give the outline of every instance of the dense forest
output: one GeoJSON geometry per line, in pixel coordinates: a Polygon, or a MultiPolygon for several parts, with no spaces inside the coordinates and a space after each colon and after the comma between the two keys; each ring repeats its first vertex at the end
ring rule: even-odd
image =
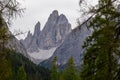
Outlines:
{"type": "Polygon", "coordinates": [[[1,68],[0,66],[0,71],[4,70],[5,71],[1,72],[0,76],[0,80],[50,80],[50,70],[42,67],[38,66],[30,61],[29,59],[20,54],[13,51],[7,50],[6,48],[6,50],[8,54],[6,55],[6,59],[3,59],[5,60],[1,62],[4,64],[0,64],[1,68]],[[7,79],[4,78],[8,76],[10,75],[11,76],[7,79]]]}
{"type": "Polygon", "coordinates": [[[46,69],[42,67],[38,66],[30,61],[28,58],[26,58],[22,55],[18,53],[12,52],[14,53],[12,53],[8,56],[8,60],[12,62],[11,63],[13,73],[14,79],[11,80],[15,80],[22,80],[20,79],[21,77],[24,77],[22,76],[19,75],[21,75],[24,73],[26,76],[26,79],[29,80],[50,80],[50,70],[48,69],[46,69]],[[21,68],[25,71],[23,71],[23,73],[22,73],[19,72],[21,68]],[[20,78],[18,79],[17,79],[18,78],[16,77],[20,78]]]}

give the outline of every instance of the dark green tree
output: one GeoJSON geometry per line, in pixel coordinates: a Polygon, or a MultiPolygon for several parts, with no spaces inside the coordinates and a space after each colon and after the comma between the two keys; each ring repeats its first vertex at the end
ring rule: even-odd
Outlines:
{"type": "Polygon", "coordinates": [[[75,65],[73,57],[72,57],[68,60],[67,65],[67,66],[63,72],[63,74],[61,76],[61,80],[79,80],[79,76],[78,71],[75,65]]]}
{"type": "Polygon", "coordinates": [[[4,46],[3,45],[5,44],[9,37],[10,38],[11,37],[10,34],[9,30],[8,25],[11,21],[12,19],[17,17],[17,15],[22,15],[20,14],[24,11],[22,10],[24,9],[20,8],[20,5],[18,1],[16,0],[0,0],[0,47],[2,50],[1,46],[1,44],[3,48],[4,46]]]}
{"type": "Polygon", "coordinates": [[[20,5],[18,1],[16,0],[0,0],[0,50],[3,50],[5,45],[6,42],[7,44],[7,40],[11,37],[11,34],[8,27],[8,23],[12,22],[11,21],[11,19],[15,18],[16,16],[21,14],[22,11],[23,13],[23,9],[20,8],[20,5]]]}
{"type": "Polygon", "coordinates": [[[95,9],[91,11],[94,15],[90,21],[90,24],[86,27],[94,29],[92,35],[87,38],[85,42],[84,46],[86,49],[84,56],[82,68],[80,76],[81,76],[81,80],[118,80],[120,79],[119,74],[120,76],[120,67],[119,63],[120,53],[119,46],[120,48],[119,28],[120,26],[118,25],[120,22],[118,20],[120,16],[120,13],[119,13],[114,5],[116,0],[99,0],[97,7],[98,8],[93,8],[95,9]]]}
{"type": "Polygon", "coordinates": [[[8,29],[8,25],[6,24],[10,23],[11,19],[17,16],[17,14],[22,14],[20,13],[24,10],[22,9],[20,9],[19,4],[20,3],[15,0],[0,0],[0,62],[1,60],[0,67],[0,80],[10,80],[12,76],[12,70],[10,62],[7,58],[8,53],[10,53],[10,52],[6,50],[9,50],[5,48],[5,45],[10,37],[10,33],[8,29]]]}
{"type": "Polygon", "coordinates": [[[0,52],[0,62],[1,60],[0,65],[0,80],[11,80],[12,76],[13,75],[11,66],[10,61],[8,61],[4,55],[5,55],[5,53],[1,51],[0,52]],[[1,58],[1,56],[2,56],[2,57],[1,58]]]}
{"type": "Polygon", "coordinates": [[[51,80],[58,80],[59,75],[58,72],[58,66],[57,61],[57,57],[54,57],[53,61],[52,62],[51,76],[51,80]]]}
{"type": "Polygon", "coordinates": [[[64,71],[62,70],[60,70],[59,75],[59,80],[65,80],[64,77],[64,71]]]}
{"type": "Polygon", "coordinates": [[[26,77],[26,73],[23,66],[21,66],[18,71],[17,76],[17,80],[26,80],[27,78],[26,77]]]}

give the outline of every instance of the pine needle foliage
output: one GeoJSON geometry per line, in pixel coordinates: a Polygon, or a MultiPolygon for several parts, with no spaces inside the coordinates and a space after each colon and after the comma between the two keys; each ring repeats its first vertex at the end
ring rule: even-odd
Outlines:
{"type": "Polygon", "coordinates": [[[99,0],[98,5],[97,4],[98,8],[97,9],[92,11],[93,15],[95,12],[95,16],[90,20],[90,24],[86,27],[93,29],[93,31],[92,35],[87,38],[84,45],[84,48],[86,48],[85,55],[84,53],[83,63],[80,75],[81,79],[82,80],[120,80],[120,62],[119,64],[120,56],[120,32],[120,23],[119,18],[120,20],[120,14],[114,5],[115,0],[99,0]]]}

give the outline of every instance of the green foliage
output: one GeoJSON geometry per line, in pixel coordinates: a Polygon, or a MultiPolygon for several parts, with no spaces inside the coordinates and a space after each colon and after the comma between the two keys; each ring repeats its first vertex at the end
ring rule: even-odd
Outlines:
{"type": "Polygon", "coordinates": [[[10,17],[11,19],[14,15],[15,14],[17,13],[20,8],[18,6],[18,2],[15,0],[0,0],[0,62],[1,60],[0,67],[0,80],[10,80],[12,77],[12,69],[10,61],[7,59],[7,56],[9,52],[8,53],[8,49],[5,48],[5,43],[7,43],[7,41],[9,38],[8,31],[7,22],[10,21],[10,17]]]}
{"type": "Polygon", "coordinates": [[[52,63],[51,76],[51,80],[58,80],[58,70],[57,61],[57,57],[55,57],[52,62],[52,63]]]}
{"type": "Polygon", "coordinates": [[[77,71],[76,67],[74,63],[74,59],[72,57],[68,60],[67,65],[67,66],[63,72],[62,74],[61,72],[60,79],[61,80],[79,80],[78,69],[77,71]]]}
{"type": "Polygon", "coordinates": [[[17,76],[17,80],[26,80],[26,73],[23,66],[21,66],[18,71],[17,76]]]}
{"type": "Polygon", "coordinates": [[[64,77],[64,71],[62,69],[59,73],[59,80],[65,80],[64,77]]]}
{"type": "MultiPolygon", "coordinates": [[[[10,80],[12,77],[12,70],[11,65],[9,60],[7,60],[5,56],[1,57],[0,58],[0,80],[10,80]]],[[[4,55],[6,53],[0,52],[0,57],[2,53],[4,55]]]]}
{"type": "Polygon", "coordinates": [[[8,34],[7,33],[8,29],[7,29],[5,24],[4,26],[3,20],[1,14],[0,17],[0,50],[2,51],[4,48],[5,43],[7,43],[8,38],[8,34]]]}
{"type": "Polygon", "coordinates": [[[119,46],[120,48],[120,40],[118,36],[120,35],[118,30],[116,30],[120,28],[118,27],[120,26],[116,25],[120,23],[117,19],[120,17],[120,13],[117,12],[112,2],[114,1],[112,0],[99,0],[99,5],[98,3],[99,8],[96,11],[100,10],[99,11],[94,18],[93,18],[88,26],[94,30],[92,34],[92,35],[87,38],[84,46],[86,49],[85,55],[84,56],[82,68],[80,76],[81,76],[81,80],[114,80],[118,80],[120,79],[119,75],[120,67],[119,63],[120,53],[119,46]]]}
{"type": "Polygon", "coordinates": [[[0,58],[1,56],[0,61],[1,61],[0,66],[0,80],[51,80],[50,74],[50,70],[43,67],[38,66],[33,63],[27,58],[26,58],[22,55],[19,53],[14,52],[9,50],[10,49],[5,49],[5,51],[4,49],[5,53],[0,52],[0,58]]]}
{"type": "Polygon", "coordinates": [[[15,76],[18,76],[15,74],[17,74],[20,67],[23,66],[24,66],[24,71],[26,72],[26,76],[27,80],[51,80],[50,75],[50,70],[43,67],[40,67],[38,64],[38,66],[33,63],[27,58],[26,58],[20,54],[19,53],[11,52],[11,53],[8,57],[9,61],[11,61],[12,70],[14,75],[12,76],[14,76],[12,80],[16,80],[15,76]]]}
{"type": "Polygon", "coordinates": [[[7,33],[7,29],[5,27],[1,27],[0,30],[0,48],[1,50],[5,48],[6,47],[4,47],[7,42],[9,38],[7,33]]]}
{"type": "Polygon", "coordinates": [[[58,71],[57,57],[55,57],[52,62],[51,76],[51,80],[79,80],[79,76],[78,71],[74,63],[74,59],[72,57],[68,60],[66,68],[62,69],[64,70],[60,69],[58,71]]]}

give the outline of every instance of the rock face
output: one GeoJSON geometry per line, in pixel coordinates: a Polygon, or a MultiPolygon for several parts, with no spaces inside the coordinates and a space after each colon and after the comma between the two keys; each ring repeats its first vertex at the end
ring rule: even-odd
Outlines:
{"type": "Polygon", "coordinates": [[[33,52],[38,51],[39,47],[39,40],[41,32],[40,29],[40,22],[38,22],[35,26],[35,28],[33,36],[30,38],[29,38],[31,42],[29,44],[27,50],[29,52],[33,52]]]}
{"type": "Polygon", "coordinates": [[[20,40],[20,42],[24,45],[26,50],[29,51],[37,51],[38,46],[39,48],[38,42],[39,36],[41,32],[40,29],[40,22],[38,22],[35,26],[35,27],[34,31],[35,29],[34,34],[33,36],[31,32],[30,34],[30,30],[27,35],[27,36],[24,40],[20,40]]]}
{"type": "Polygon", "coordinates": [[[75,61],[75,63],[78,67],[79,66],[81,65],[81,61],[83,60],[81,60],[83,56],[83,54],[82,54],[84,50],[82,47],[83,43],[84,45],[84,40],[85,40],[87,36],[91,34],[91,31],[88,31],[86,27],[85,28],[85,24],[81,29],[79,28],[75,28],[77,29],[72,30],[72,32],[67,36],[62,44],[62,45],[59,46],[55,51],[52,57],[47,60],[46,60],[40,64],[44,66],[50,67],[51,62],[55,56],[57,57],[58,61],[57,63],[61,66],[67,65],[66,64],[67,62],[70,57],[73,57],[75,61]]]}
{"type": "MultiPolygon", "coordinates": [[[[65,15],[61,14],[59,15],[57,10],[54,10],[50,15],[42,31],[40,31],[40,22],[38,22],[35,26],[34,32],[33,36],[29,31],[27,36],[24,40],[20,40],[20,42],[24,45],[26,50],[27,50],[28,54],[32,55],[31,53],[35,54],[36,53],[42,54],[43,53],[38,53],[42,50],[46,50],[51,51],[50,49],[58,47],[59,46],[62,44],[65,38],[71,31],[71,26],[67,19],[65,15]]],[[[53,52],[56,50],[54,49],[53,49],[54,51],[53,50],[51,54],[53,54],[53,52]]],[[[44,53],[46,56],[47,54],[46,52],[46,54],[44,53]]],[[[34,59],[36,58],[34,57],[33,57],[34,59]]],[[[49,55],[49,52],[48,53],[49,55]]]]}
{"type": "Polygon", "coordinates": [[[29,55],[28,55],[26,50],[22,43],[16,38],[13,36],[8,40],[8,42],[6,46],[8,48],[12,50],[16,51],[16,52],[21,54],[28,58],[29,58],[29,55]]]}
{"type": "Polygon", "coordinates": [[[6,34],[11,38],[9,38],[7,43],[6,41],[5,47],[15,51],[18,53],[19,53],[29,58],[29,55],[28,55],[26,50],[24,46],[22,44],[10,31],[5,21],[4,20],[3,18],[3,24],[2,22],[3,26],[0,26],[1,27],[5,27],[7,29],[7,33],[6,34]]]}
{"type": "Polygon", "coordinates": [[[29,48],[29,45],[31,41],[32,35],[30,32],[30,30],[27,35],[27,36],[24,41],[22,39],[21,41],[24,45],[25,49],[29,48]]]}
{"type": "Polygon", "coordinates": [[[40,46],[40,48],[45,49],[49,49],[53,47],[56,47],[62,43],[66,36],[67,34],[68,36],[68,32],[69,34],[71,30],[71,26],[67,19],[65,15],[61,14],[59,17],[58,12],[58,11],[55,10],[55,12],[54,10],[48,19],[47,23],[45,25],[44,29],[43,29],[40,37],[41,39],[39,43],[41,43],[40,46]]]}

